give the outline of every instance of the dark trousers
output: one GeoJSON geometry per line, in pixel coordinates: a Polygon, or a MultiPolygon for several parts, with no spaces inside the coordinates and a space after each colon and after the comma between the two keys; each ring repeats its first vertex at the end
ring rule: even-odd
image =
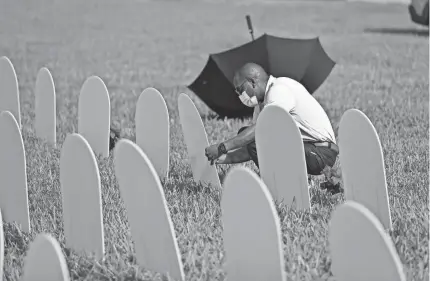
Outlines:
{"type": "MultiPolygon", "coordinates": [[[[304,142],[304,146],[305,158],[307,169],[307,173],[311,175],[321,175],[322,171],[326,166],[333,167],[334,163],[335,163],[338,152],[330,148],[326,147],[316,146],[312,143],[304,142]]],[[[258,167],[259,167],[256,145],[255,141],[254,141],[247,145],[247,150],[251,158],[258,167]]],[[[241,128],[238,132],[239,135],[247,126],[241,128]]]]}

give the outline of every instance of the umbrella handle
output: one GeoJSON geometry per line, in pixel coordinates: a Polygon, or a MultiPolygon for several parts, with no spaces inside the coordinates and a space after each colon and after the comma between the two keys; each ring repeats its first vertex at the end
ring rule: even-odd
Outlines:
{"type": "Polygon", "coordinates": [[[246,15],[246,19],[248,28],[251,35],[252,40],[254,41],[253,29],[251,19],[249,15],[246,15]]]}

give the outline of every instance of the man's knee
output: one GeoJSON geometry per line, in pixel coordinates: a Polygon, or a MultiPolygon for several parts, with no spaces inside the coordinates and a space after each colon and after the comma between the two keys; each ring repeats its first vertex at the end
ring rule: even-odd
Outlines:
{"type": "MultiPolygon", "coordinates": [[[[250,143],[246,145],[246,148],[248,153],[250,157],[256,165],[257,167],[259,166],[258,162],[258,158],[257,153],[255,140],[250,143]]],[[[238,132],[238,134],[239,134],[249,126],[245,126],[241,128],[240,128],[238,132]]]]}
{"type": "Polygon", "coordinates": [[[256,145],[255,141],[252,142],[246,145],[246,147],[248,151],[249,154],[256,157],[257,156],[257,152],[256,145]]]}
{"type": "Polygon", "coordinates": [[[259,166],[256,145],[255,140],[247,145],[246,146],[247,150],[249,155],[256,165],[257,167],[259,166]]]}

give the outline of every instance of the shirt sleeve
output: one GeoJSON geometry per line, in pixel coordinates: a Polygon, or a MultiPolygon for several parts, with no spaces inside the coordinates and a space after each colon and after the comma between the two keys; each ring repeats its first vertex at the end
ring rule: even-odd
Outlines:
{"type": "Polygon", "coordinates": [[[278,85],[273,85],[269,92],[268,92],[266,101],[266,105],[277,105],[283,108],[289,112],[290,112],[295,108],[296,104],[295,99],[293,95],[289,93],[290,89],[284,85],[280,84],[276,84],[278,85]]]}

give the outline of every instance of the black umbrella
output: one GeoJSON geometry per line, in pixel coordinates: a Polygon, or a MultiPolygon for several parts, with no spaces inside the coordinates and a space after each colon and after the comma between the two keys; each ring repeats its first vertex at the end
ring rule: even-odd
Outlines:
{"type": "MultiPolygon", "coordinates": [[[[253,109],[247,107],[242,104],[234,90],[233,83],[233,76],[235,71],[246,63],[251,62],[257,63],[265,69],[267,73],[276,77],[288,77],[300,82],[312,94],[322,84],[331,72],[335,63],[327,54],[324,50],[318,37],[310,39],[295,39],[283,38],[265,34],[255,40],[227,51],[210,55],[206,65],[200,74],[192,84],[188,86],[206,105],[222,117],[246,117],[252,115],[253,109]]],[[[248,26],[252,35],[252,28],[248,19],[248,26]]]]}

